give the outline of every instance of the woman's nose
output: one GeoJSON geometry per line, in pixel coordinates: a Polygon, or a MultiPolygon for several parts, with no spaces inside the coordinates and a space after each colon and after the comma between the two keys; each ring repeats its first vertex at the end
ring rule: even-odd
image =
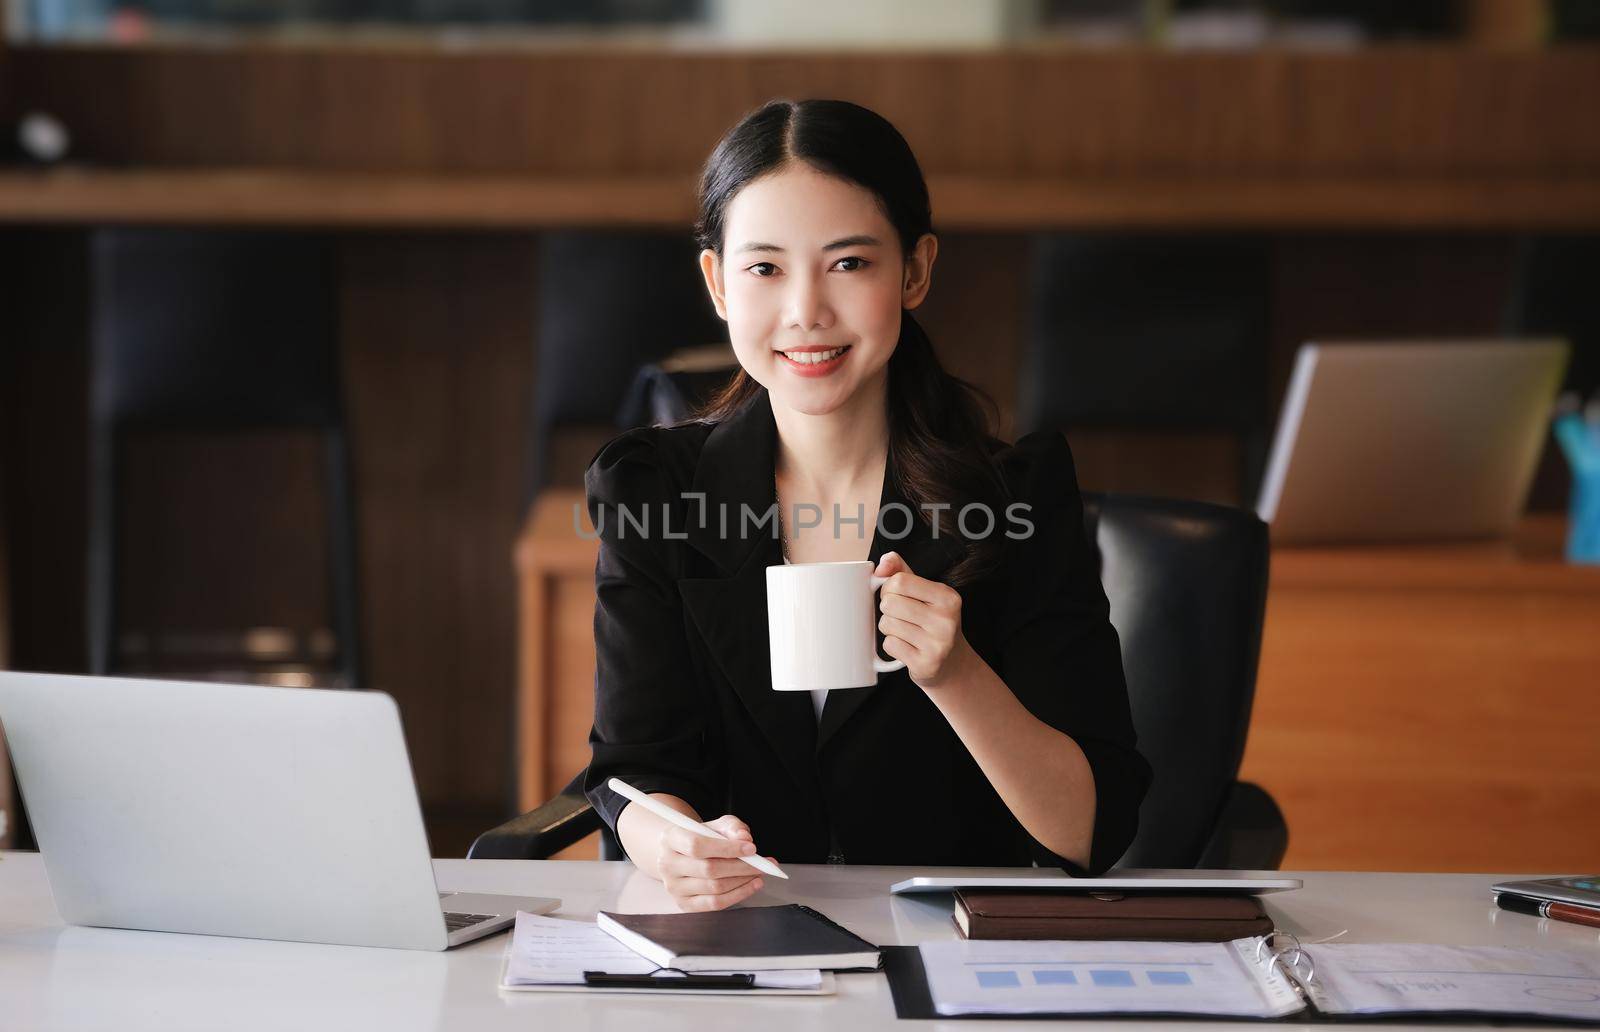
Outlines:
{"type": "Polygon", "coordinates": [[[791,286],[787,301],[786,324],[805,333],[815,329],[826,329],[832,325],[833,317],[821,283],[814,277],[798,275],[791,278],[791,286]]]}

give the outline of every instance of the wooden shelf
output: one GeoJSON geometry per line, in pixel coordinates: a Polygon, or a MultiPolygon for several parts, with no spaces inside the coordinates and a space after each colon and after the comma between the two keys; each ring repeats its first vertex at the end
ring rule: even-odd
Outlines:
{"type": "MultiPolygon", "coordinates": [[[[207,224],[398,228],[535,229],[561,226],[687,228],[695,215],[692,177],[566,177],[376,174],[258,169],[159,169],[117,170],[67,168],[0,173],[0,222],[34,224],[207,224]]],[[[930,182],[937,224],[941,229],[1021,231],[1044,228],[1133,229],[1412,229],[1567,230],[1600,228],[1600,179],[1275,179],[1124,178],[1113,180],[933,176],[930,182]]]]}

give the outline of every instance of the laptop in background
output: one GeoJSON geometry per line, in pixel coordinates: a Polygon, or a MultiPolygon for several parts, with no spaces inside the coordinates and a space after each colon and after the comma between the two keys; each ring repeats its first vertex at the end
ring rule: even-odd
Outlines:
{"type": "Polygon", "coordinates": [[[1276,544],[1446,540],[1509,536],[1522,514],[1570,352],[1563,340],[1478,341],[1309,343],[1300,347],[1270,452],[1257,507],[1276,544]]]}
{"type": "Polygon", "coordinates": [[[510,926],[518,909],[542,915],[558,908],[559,899],[438,892],[396,704],[384,693],[17,673],[0,673],[0,715],[58,911],[69,924],[440,951],[510,926]]]}

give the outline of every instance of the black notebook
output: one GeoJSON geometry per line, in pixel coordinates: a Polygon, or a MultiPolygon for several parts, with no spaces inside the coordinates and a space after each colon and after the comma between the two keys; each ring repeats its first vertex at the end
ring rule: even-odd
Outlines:
{"type": "Polygon", "coordinates": [[[739,908],[709,913],[665,914],[598,914],[597,925],[624,945],[660,966],[685,971],[756,971],[790,969],[873,970],[879,966],[880,950],[808,906],[791,905],[739,908]]]}

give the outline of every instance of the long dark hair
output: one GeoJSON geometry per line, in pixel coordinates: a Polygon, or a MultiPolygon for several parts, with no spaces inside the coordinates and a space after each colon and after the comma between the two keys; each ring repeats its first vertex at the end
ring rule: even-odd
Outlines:
{"type": "MultiPolygon", "coordinates": [[[[932,230],[930,199],[922,172],[907,142],[888,120],[865,108],[842,100],[774,100],[744,118],[722,138],[706,163],[701,177],[696,237],[701,247],[723,255],[725,210],[735,195],[753,180],[797,161],[862,187],[876,196],[908,257],[919,239],[932,230]]],[[[888,365],[889,451],[897,488],[924,522],[936,527],[939,535],[961,539],[957,515],[964,504],[979,503],[991,506],[997,524],[1008,493],[990,454],[993,402],[975,386],[948,373],[938,361],[931,342],[909,311],[902,311],[901,333],[888,365]],[[950,504],[950,509],[925,510],[924,504],[950,504]]],[[[966,554],[945,576],[952,585],[966,583],[997,567],[1002,543],[997,533],[964,542],[966,554]]],[[[742,370],[694,416],[700,420],[719,422],[749,402],[762,388],[742,370]]]]}

